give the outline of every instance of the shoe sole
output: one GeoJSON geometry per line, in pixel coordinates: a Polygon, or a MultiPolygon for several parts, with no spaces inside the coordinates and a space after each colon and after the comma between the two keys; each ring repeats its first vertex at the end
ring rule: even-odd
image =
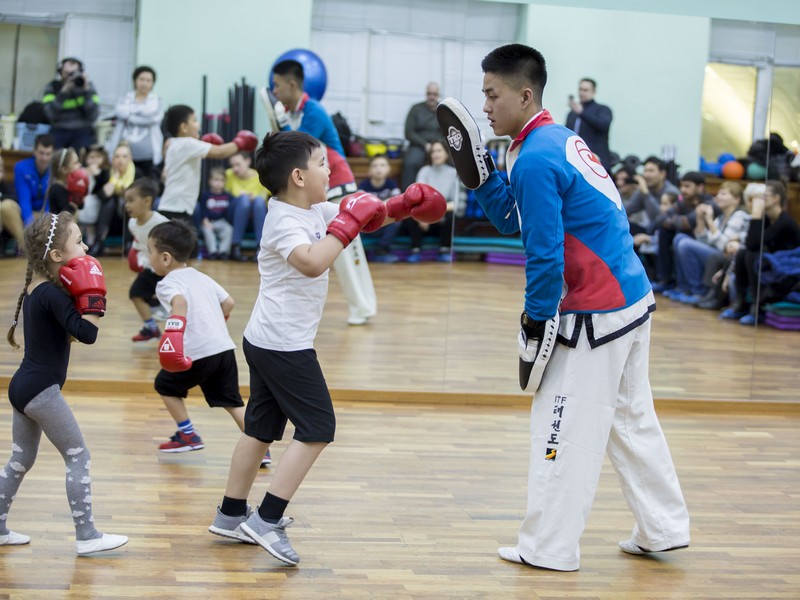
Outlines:
{"type": "Polygon", "coordinates": [[[191,451],[200,450],[204,448],[204,443],[199,445],[191,446],[186,446],[178,448],[166,449],[159,448],[159,452],[170,453],[179,453],[191,451]]]}
{"type": "Polygon", "coordinates": [[[258,545],[257,542],[244,533],[240,534],[235,531],[228,530],[217,527],[213,525],[207,529],[210,533],[229,539],[253,545],[258,545]]]}
{"type": "Polygon", "coordinates": [[[256,544],[260,546],[278,560],[290,566],[296,566],[299,561],[294,561],[278,553],[267,544],[261,542],[260,536],[248,526],[244,522],[240,527],[244,533],[248,535],[256,544]]]}

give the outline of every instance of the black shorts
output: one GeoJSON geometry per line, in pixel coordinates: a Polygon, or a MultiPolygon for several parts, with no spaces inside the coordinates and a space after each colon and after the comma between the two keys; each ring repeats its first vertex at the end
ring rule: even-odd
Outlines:
{"type": "Polygon", "coordinates": [[[160,306],[160,302],[156,296],[156,285],[164,278],[149,269],[145,269],[138,273],[136,278],[130,287],[129,294],[129,299],[140,298],[144,300],[152,307],[160,306]]]}
{"type": "Polygon", "coordinates": [[[244,432],[249,436],[267,442],[282,439],[287,421],[291,421],[295,428],[294,439],[303,442],[333,442],[336,424],[332,401],[314,349],[286,352],[269,350],[255,347],[244,338],[243,349],[250,371],[250,397],[246,407],[244,432]]]}
{"type": "Polygon", "coordinates": [[[155,391],[163,396],[185,398],[191,388],[199,385],[209,406],[214,407],[239,407],[244,405],[239,391],[238,372],[234,350],[229,350],[218,354],[193,361],[192,367],[188,371],[178,372],[169,372],[162,369],[155,378],[155,391]]]}

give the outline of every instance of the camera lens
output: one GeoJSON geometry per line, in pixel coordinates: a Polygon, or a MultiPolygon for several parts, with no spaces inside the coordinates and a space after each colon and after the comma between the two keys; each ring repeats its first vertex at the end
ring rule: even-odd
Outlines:
{"type": "Polygon", "coordinates": [[[73,73],[72,79],[74,83],[77,87],[83,87],[85,84],[85,79],[83,75],[80,71],[73,73]]]}

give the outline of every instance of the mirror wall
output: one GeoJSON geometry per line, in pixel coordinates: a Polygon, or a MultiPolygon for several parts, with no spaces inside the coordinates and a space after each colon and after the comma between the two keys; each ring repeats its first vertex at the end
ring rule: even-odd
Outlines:
{"type": "MultiPolygon", "coordinates": [[[[660,155],[664,144],[676,145],[679,172],[697,170],[701,115],[700,103],[712,36],[710,18],[738,18],[735,14],[693,16],[638,13],[567,6],[551,7],[536,6],[529,14],[523,40],[542,51],[548,61],[549,79],[543,102],[558,122],[565,123],[567,94],[576,94],[578,79],[589,76],[598,80],[597,102],[610,105],[614,114],[610,148],[620,154],[660,155]],[[570,33],[580,44],[566,44],[562,31],[551,24],[561,22],[570,23],[570,33]]],[[[719,311],[704,311],[658,296],[651,344],[651,380],[656,398],[740,400],[785,400],[797,384],[791,349],[800,343],[792,334],[762,326],[753,328],[718,319],[719,311]]],[[[468,330],[452,324],[448,333],[448,388],[517,394],[515,334],[524,296],[523,266],[504,266],[503,248],[496,248],[495,263],[474,266],[466,278],[459,262],[454,265],[456,281],[468,280],[472,288],[459,294],[451,290],[451,315],[466,312],[467,319],[459,324],[484,322],[485,326],[468,330]]],[[[748,59],[770,66],[776,54],[775,24],[749,23],[760,46],[748,59]]],[[[798,94],[771,101],[771,86],[760,68],[752,83],[767,90],[759,95],[774,114],[788,110],[796,120],[798,94]]],[[[765,137],[771,126],[762,118],[760,134],[755,123],[749,126],[755,137],[765,137]]],[[[476,231],[469,217],[456,224],[456,231],[476,231]]],[[[758,122],[757,112],[765,107],[749,103],[750,118],[758,122]]],[[[721,181],[709,176],[709,191],[715,193],[721,181]]],[[[787,88],[796,92],[794,75],[786,74],[787,88]]],[[[731,38],[731,46],[742,48],[743,39],[731,38]]],[[[798,27],[785,26],[796,34],[798,27]]]]}
{"type": "MultiPolygon", "coordinates": [[[[516,378],[516,338],[525,282],[523,266],[465,260],[462,247],[455,263],[425,263],[414,273],[410,264],[371,265],[379,301],[379,316],[370,328],[346,327],[344,302],[334,275],[317,346],[331,388],[490,395],[519,394],[516,378]],[[373,364],[392,376],[370,377],[373,364]]],[[[791,3],[774,3],[787,9],[719,7],[720,13],[703,12],[690,1],[673,2],[670,14],[628,12],[640,3],[622,1],[552,0],[547,5],[519,3],[517,31],[509,31],[507,41],[518,40],[543,50],[551,73],[544,100],[557,122],[565,122],[568,95],[576,93],[579,79],[588,76],[598,80],[597,100],[615,110],[610,147],[622,155],[660,155],[663,145],[675,145],[681,171],[696,170],[700,143],[704,73],[709,57],[712,18],[772,22],[791,12],[791,3]]],[[[459,0],[403,5],[387,0],[359,3],[331,0],[308,2],[310,16],[302,26],[286,24],[289,31],[302,30],[308,46],[315,49],[315,24],[321,10],[343,9],[336,15],[343,27],[333,38],[345,59],[339,62],[325,55],[331,85],[324,103],[330,113],[341,110],[347,117],[361,90],[371,87],[402,100],[400,108],[382,112],[376,103],[365,107],[350,120],[362,134],[398,135],[409,105],[423,100],[424,85],[439,78],[443,96],[457,96],[472,110],[483,131],[490,132],[482,112],[480,61],[486,36],[481,28],[499,3],[459,0]],[[363,50],[345,46],[348,28],[364,28],[366,16],[378,14],[416,37],[408,55],[394,56],[387,50],[387,37],[363,50]],[[445,22],[462,31],[459,44],[453,36],[435,41],[445,22]],[[433,8],[428,19],[411,18],[412,10],[423,10],[429,3],[433,8]],[[336,82],[345,82],[350,94],[334,94],[336,82]],[[387,129],[386,114],[395,115],[394,134],[387,129]],[[379,57],[372,71],[364,66],[367,56],[379,57]],[[439,53],[435,65],[424,60],[433,50],[439,53]]],[[[790,363],[796,335],[761,327],[750,329],[718,320],[715,315],[658,298],[651,354],[651,378],[656,398],[786,400],[787,390],[793,390],[790,363]],[[778,377],[774,366],[785,365],[778,377]]],[[[152,347],[131,346],[130,339],[138,324],[126,297],[130,278],[121,259],[123,275],[113,289],[114,302],[125,315],[102,342],[101,355],[151,378],[157,373],[152,347]]],[[[141,2],[138,59],[153,63],[160,72],[156,91],[161,90],[168,105],[184,99],[174,89],[186,67],[179,55],[172,59],[142,48],[157,48],[160,30],[151,25],[185,13],[148,0],[141,2]]],[[[253,267],[252,278],[232,283],[230,290],[238,304],[230,325],[234,339],[240,339],[256,294],[257,276],[253,267]]],[[[457,237],[495,237],[488,245],[500,258],[514,249],[481,222],[466,214],[455,223],[457,237]]],[[[787,105],[796,120],[798,91],[796,74],[779,74],[777,64],[773,82],[783,81],[781,97],[770,104],[769,116],[774,122],[787,105]]],[[[73,349],[73,378],[91,372],[94,349],[73,349]]],[[[20,271],[4,282],[7,297],[15,297],[24,274],[20,271]]],[[[224,264],[205,263],[202,268],[221,281],[229,274],[224,264]]],[[[3,362],[5,375],[13,373],[18,356],[3,362]]],[[[760,57],[768,62],[776,53],[775,41],[760,57]]],[[[240,381],[247,384],[247,368],[241,360],[240,381]]],[[[192,26],[200,27],[204,11],[196,12],[192,26]]],[[[799,134],[784,137],[787,145],[799,134]]],[[[260,60],[259,74],[269,60],[260,60]]]]}

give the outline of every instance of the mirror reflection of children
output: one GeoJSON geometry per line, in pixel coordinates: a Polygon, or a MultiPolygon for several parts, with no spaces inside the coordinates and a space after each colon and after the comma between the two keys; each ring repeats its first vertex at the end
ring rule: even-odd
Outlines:
{"type": "Polygon", "coordinates": [[[462,193],[461,185],[454,167],[449,164],[449,154],[442,141],[431,142],[429,157],[430,164],[421,168],[417,176],[417,182],[427,184],[439,191],[445,198],[447,202],[447,211],[442,221],[432,224],[420,223],[413,219],[406,220],[405,225],[412,241],[411,253],[407,259],[408,263],[418,263],[421,259],[421,251],[423,236],[428,233],[438,233],[439,243],[439,253],[438,260],[442,262],[451,262],[452,258],[453,216],[462,193]]]}
{"type": "Polygon", "coordinates": [[[128,255],[129,268],[138,274],[130,288],[129,297],[143,322],[141,330],[131,338],[133,342],[140,342],[160,338],[161,333],[152,313],[161,305],[156,295],[156,287],[162,277],[156,274],[150,262],[147,244],[149,233],[156,225],[169,220],[151,208],[158,191],[158,184],[152,179],[144,177],[135,181],[125,192],[125,208],[130,218],[128,224],[133,240],[128,255]]]}
{"type": "Polygon", "coordinates": [[[225,171],[225,191],[231,195],[233,204],[232,209],[233,234],[230,258],[237,261],[245,262],[251,259],[241,253],[241,245],[249,222],[252,221],[256,247],[260,247],[262,231],[267,212],[267,198],[269,194],[265,188],[260,183],[257,172],[251,166],[251,158],[249,152],[240,151],[229,158],[230,168],[225,171]]]}
{"type": "Polygon", "coordinates": [[[78,210],[78,222],[84,234],[84,240],[91,248],[95,242],[97,223],[99,217],[101,202],[98,192],[108,182],[110,175],[110,162],[108,154],[103,146],[98,143],[89,147],[85,155],[83,162],[89,177],[89,193],[84,200],[84,205],[78,210]]]}
{"type": "Polygon", "coordinates": [[[200,220],[200,226],[209,260],[227,260],[230,256],[234,227],[228,220],[228,216],[234,207],[231,195],[225,191],[225,171],[221,168],[212,168],[209,173],[207,191],[202,194],[198,207],[200,220]]]}
{"type": "MultiPolygon", "coordinates": [[[[389,177],[391,169],[388,159],[385,154],[377,154],[370,160],[369,169],[369,177],[359,184],[359,189],[372,194],[384,201],[401,193],[397,182],[389,177]]],[[[396,255],[391,253],[391,246],[401,227],[402,223],[396,222],[385,226],[378,232],[361,234],[364,239],[375,238],[379,239],[378,248],[372,260],[382,263],[396,263],[399,259],[396,255]]]]}

